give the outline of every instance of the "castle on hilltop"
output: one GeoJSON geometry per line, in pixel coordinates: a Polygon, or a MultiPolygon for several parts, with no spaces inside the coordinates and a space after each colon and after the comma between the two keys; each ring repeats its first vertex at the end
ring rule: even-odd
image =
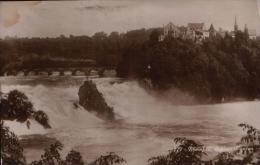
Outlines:
{"type": "MultiPolygon", "coordinates": [[[[210,28],[207,29],[204,23],[188,23],[187,26],[179,26],[175,25],[171,22],[164,26],[161,34],[159,37],[159,41],[161,41],[165,40],[166,37],[174,38],[191,39],[197,41],[201,41],[207,38],[213,37],[217,35],[223,37],[228,34],[234,37],[236,33],[239,29],[237,22],[237,18],[235,16],[235,19],[234,30],[230,32],[222,29],[220,27],[217,31],[211,23],[210,28]]],[[[249,30],[245,24],[245,28],[244,30],[248,35],[250,39],[255,39],[257,38],[255,30],[249,30]]]]}
{"type": "Polygon", "coordinates": [[[159,41],[163,41],[166,37],[179,38],[188,39],[192,39],[201,40],[206,38],[209,37],[210,33],[205,27],[205,24],[203,23],[188,23],[188,25],[187,27],[183,26],[177,26],[170,22],[169,24],[163,27],[163,32],[159,37],[159,41]]]}

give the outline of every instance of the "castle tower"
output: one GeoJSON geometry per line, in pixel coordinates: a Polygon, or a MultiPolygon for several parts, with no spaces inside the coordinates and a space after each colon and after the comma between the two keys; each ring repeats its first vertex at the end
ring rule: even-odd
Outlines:
{"type": "Polygon", "coordinates": [[[247,26],[247,24],[245,24],[244,32],[247,38],[249,38],[249,32],[247,26]]]}
{"type": "Polygon", "coordinates": [[[234,30],[235,32],[238,31],[237,18],[235,15],[235,21],[234,30]]]}
{"type": "Polygon", "coordinates": [[[209,30],[211,31],[215,31],[215,29],[213,25],[214,24],[211,24],[209,30]]]}
{"type": "Polygon", "coordinates": [[[247,23],[246,25],[245,23],[244,32],[247,32],[248,33],[247,23]]]}
{"type": "Polygon", "coordinates": [[[211,24],[209,30],[208,29],[209,33],[209,36],[212,37],[216,36],[216,31],[213,25],[214,24],[211,24]]]}

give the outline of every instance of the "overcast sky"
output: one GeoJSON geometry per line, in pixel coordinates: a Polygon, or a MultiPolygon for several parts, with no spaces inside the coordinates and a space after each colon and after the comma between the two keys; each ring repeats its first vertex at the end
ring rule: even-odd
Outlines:
{"type": "Polygon", "coordinates": [[[0,37],[10,36],[27,37],[54,37],[63,34],[67,36],[71,34],[74,35],[93,35],[95,32],[102,31],[109,33],[112,31],[127,32],[125,31],[141,28],[158,27],[171,21],[177,25],[185,25],[189,22],[205,22],[208,28],[212,22],[216,28],[221,27],[229,31],[233,28],[235,16],[237,16],[239,27],[243,29],[245,23],[251,29],[256,29],[260,36],[260,0],[87,0],[85,1],[49,1],[39,2],[35,1],[31,2],[0,2],[0,37]]]}

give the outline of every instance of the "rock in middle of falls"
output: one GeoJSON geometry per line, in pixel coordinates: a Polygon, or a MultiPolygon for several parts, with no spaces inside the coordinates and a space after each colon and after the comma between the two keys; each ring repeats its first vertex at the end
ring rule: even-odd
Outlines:
{"type": "Polygon", "coordinates": [[[102,94],[102,93],[99,92],[96,86],[96,84],[89,80],[87,82],[86,80],[82,86],[80,86],[78,94],[79,98],[79,104],[85,108],[87,110],[91,112],[95,112],[97,115],[99,117],[106,120],[114,120],[114,115],[113,108],[109,106],[108,105],[105,100],[102,94]]]}

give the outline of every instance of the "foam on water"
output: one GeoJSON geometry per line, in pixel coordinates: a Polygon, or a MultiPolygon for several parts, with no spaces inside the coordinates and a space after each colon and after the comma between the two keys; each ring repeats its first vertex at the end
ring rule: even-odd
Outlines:
{"type": "Polygon", "coordinates": [[[210,105],[201,105],[185,106],[175,105],[156,97],[149,94],[146,90],[139,86],[137,82],[133,81],[129,81],[121,83],[108,83],[109,80],[105,81],[101,79],[97,79],[96,82],[98,88],[103,94],[106,100],[110,106],[114,107],[115,112],[121,116],[121,118],[130,123],[157,124],[178,124],[194,124],[200,122],[204,120],[208,120],[214,122],[230,122],[230,124],[237,124],[240,122],[247,122],[251,124],[256,126],[260,126],[260,120],[254,116],[258,113],[260,116],[260,111],[259,109],[260,105],[259,101],[251,102],[244,102],[230,103],[210,105]]]}
{"type": "MultiPolygon", "coordinates": [[[[77,126],[78,127],[88,127],[104,122],[99,119],[82,108],[76,109],[73,107],[73,103],[77,103],[78,98],[77,97],[77,93],[78,87],[68,87],[64,88],[60,87],[47,87],[43,85],[30,86],[28,85],[4,85],[2,88],[4,93],[14,89],[17,89],[23,92],[27,95],[34,105],[35,109],[39,109],[45,111],[48,115],[50,119],[50,124],[54,130],[62,128],[68,128],[77,126]]],[[[17,134],[45,133],[47,131],[33,121],[31,129],[27,129],[25,125],[22,125],[18,123],[13,122],[9,122],[11,129],[19,127],[19,129],[15,129],[17,134]]]]}

